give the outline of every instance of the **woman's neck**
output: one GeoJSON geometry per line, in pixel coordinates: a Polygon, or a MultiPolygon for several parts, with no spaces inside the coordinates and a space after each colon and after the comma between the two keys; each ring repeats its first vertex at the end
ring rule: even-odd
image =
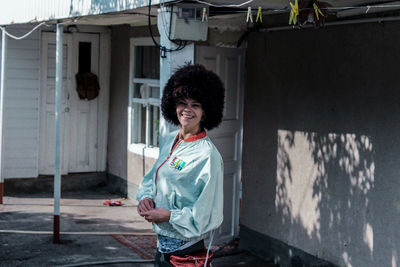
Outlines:
{"type": "Polygon", "coordinates": [[[183,139],[182,140],[189,138],[198,134],[202,131],[201,127],[198,127],[194,129],[186,129],[182,127],[180,127],[179,134],[179,139],[183,139]]]}

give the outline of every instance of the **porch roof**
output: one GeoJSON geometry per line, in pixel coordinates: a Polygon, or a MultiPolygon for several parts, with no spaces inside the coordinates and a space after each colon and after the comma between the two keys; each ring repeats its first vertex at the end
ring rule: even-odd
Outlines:
{"type": "MultiPolygon", "coordinates": [[[[66,0],[62,1],[46,0],[17,0],[12,1],[6,0],[2,0],[3,6],[0,10],[0,25],[34,23],[38,22],[72,18],[106,14],[111,13],[123,13],[132,10],[143,8],[148,6],[149,0],[66,0]]],[[[161,2],[166,3],[172,1],[168,0],[152,0],[152,4],[157,5],[161,2]]]]}
{"type": "MultiPolygon", "coordinates": [[[[34,23],[46,21],[62,20],[74,18],[78,19],[73,24],[86,24],[109,25],[127,23],[132,24],[146,21],[148,0],[66,0],[62,1],[46,0],[1,0],[4,6],[0,10],[0,25],[34,23]]],[[[371,13],[394,10],[400,10],[400,1],[364,0],[321,0],[318,2],[324,2],[333,8],[344,8],[337,10],[336,18],[355,16],[366,13],[368,5],[373,8],[367,10],[371,13]],[[377,5],[381,5],[378,9],[373,7],[377,5]],[[383,7],[382,5],[387,5],[387,7],[383,7]]],[[[264,15],[271,14],[275,14],[280,11],[287,14],[290,10],[289,2],[294,2],[294,0],[205,0],[202,1],[196,0],[193,2],[206,2],[211,5],[218,6],[229,6],[245,9],[250,6],[253,8],[262,7],[264,15]]],[[[152,0],[152,5],[158,5],[164,3],[177,2],[172,0],[152,0]]],[[[152,8],[152,14],[156,16],[156,8],[152,8]]]]}

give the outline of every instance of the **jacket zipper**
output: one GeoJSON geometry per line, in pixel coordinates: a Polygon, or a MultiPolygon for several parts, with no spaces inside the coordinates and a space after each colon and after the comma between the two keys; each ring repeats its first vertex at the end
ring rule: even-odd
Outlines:
{"type": "Polygon", "coordinates": [[[167,162],[174,151],[175,149],[181,141],[180,139],[175,145],[171,151],[170,152],[168,156],[165,160],[157,169],[155,179],[155,193],[153,202],[156,203],[157,189],[157,181],[159,169],[167,162]]]}

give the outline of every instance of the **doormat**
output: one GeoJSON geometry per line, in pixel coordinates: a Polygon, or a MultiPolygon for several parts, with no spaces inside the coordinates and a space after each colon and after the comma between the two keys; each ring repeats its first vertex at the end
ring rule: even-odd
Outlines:
{"type": "Polygon", "coordinates": [[[144,259],[154,259],[157,249],[157,239],[156,235],[141,236],[129,235],[112,235],[112,237],[122,244],[126,246],[132,250],[144,259]]]}

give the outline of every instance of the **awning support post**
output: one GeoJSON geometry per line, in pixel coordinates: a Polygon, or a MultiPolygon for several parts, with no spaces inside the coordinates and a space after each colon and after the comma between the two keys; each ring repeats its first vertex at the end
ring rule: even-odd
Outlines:
{"type": "Polygon", "coordinates": [[[3,204],[4,186],[4,162],[3,158],[4,154],[3,152],[4,148],[3,143],[3,139],[4,119],[3,121],[4,115],[4,104],[5,78],[5,74],[7,41],[7,37],[6,35],[5,28],[2,28],[2,42],[1,59],[1,63],[0,86],[0,204],[3,204]]]}
{"type": "Polygon", "coordinates": [[[56,100],[55,115],[55,153],[54,186],[54,208],[53,239],[53,243],[60,243],[60,207],[61,185],[61,177],[60,173],[61,169],[60,162],[60,133],[61,107],[62,85],[63,53],[63,28],[62,24],[58,23],[57,25],[56,40],[56,91],[55,96],[56,100]]]}

